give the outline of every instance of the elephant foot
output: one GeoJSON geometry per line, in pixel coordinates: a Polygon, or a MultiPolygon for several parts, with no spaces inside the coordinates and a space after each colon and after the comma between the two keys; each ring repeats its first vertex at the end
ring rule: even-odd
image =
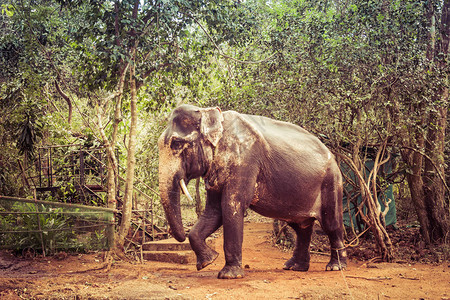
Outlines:
{"type": "Polygon", "coordinates": [[[283,267],[284,270],[289,270],[305,272],[308,271],[309,267],[309,262],[305,262],[295,261],[297,260],[293,257],[287,261],[283,267]]]}
{"type": "Polygon", "coordinates": [[[211,263],[215,261],[219,254],[215,250],[208,248],[208,251],[204,254],[200,256],[197,256],[197,266],[196,264],[197,270],[200,270],[211,264],[211,263]]]}
{"type": "Polygon", "coordinates": [[[328,263],[326,267],[326,271],[334,271],[345,270],[347,266],[347,256],[346,251],[347,250],[344,249],[340,250],[333,250],[336,252],[332,252],[331,258],[329,263],[328,263]]]}
{"type": "Polygon", "coordinates": [[[332,259],[327,265],[326,267],[326,271],[334,271],[345,270],[347,266],[346,259],[336,260],[332,259]]]}
{"type": "Polygon", "coordinates": [[[331,261],[327,264],[326,269],[326,271],[334,271],[345,270],[347,266],[346,263],[342,263],[341,261],[340,265],[338,262],[331,262],[331,261]]]}
{"type": "Polygon", "coordinates": [[[231,266],[225,265],[225,267],[219,272],[218,277],[220,279],[239,279],[244,277],[244,272],[241,266],[231,266]]]}

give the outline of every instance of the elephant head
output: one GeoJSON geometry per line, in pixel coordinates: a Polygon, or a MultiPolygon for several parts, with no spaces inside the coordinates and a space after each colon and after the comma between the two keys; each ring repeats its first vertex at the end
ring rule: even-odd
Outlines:
{"type": "Polygon", "coordinates": [[[163,132],[158,141],[159,153],[159,185],[161,201],[170,227],[170,232],[177,240],[181,242],[185,240],[185,233],[182,223],[180,201],[180,188],[189,198],[185,183],[194,178],[204,176],[208,171],[212,158],[214,149],[222,136],[223,129],[222,125],[223,119],[222,114],[219,108],[209,108],[203,109],[188,105],[181,105],[173,111],[169,121],[167,129],[163,132]]]}

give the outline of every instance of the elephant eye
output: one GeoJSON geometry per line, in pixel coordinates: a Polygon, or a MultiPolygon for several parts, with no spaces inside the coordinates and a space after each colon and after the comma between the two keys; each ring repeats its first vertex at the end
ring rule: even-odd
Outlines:
{"type": "Polygon", "coordinates": [[[173,141],[172,139],[171,146],[170,144],[171,149],[175,151],[179,151],[183,150],[184,146],[185,148],[186,143],[185,141],[179,140],[174,139],[173,141]]]}

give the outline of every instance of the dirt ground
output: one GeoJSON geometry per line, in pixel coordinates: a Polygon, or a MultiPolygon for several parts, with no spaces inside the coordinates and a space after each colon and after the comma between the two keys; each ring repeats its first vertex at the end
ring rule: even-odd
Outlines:
{"type": "Polygon", "coordinates": [[[62,254],[52,257],[37,257],[29,259],[14,256],[9,252],[0,252],[0,299],[450,299],[450,262],[435,264],[385,263],[370,263],[352,260],[344,272],[324,272],[329,256],[312,254],[310,271],[304,272],[284,271],[282,267],[285,261],[290,258],[291,253],[273,246],[270,237],[272,229],[272,223],[245,223],[243,253],[243,263],[246,268],[246,278],[235,280],[220,280],[215,277],[224,264],[222,236],[218,237],[215,243],[216,250],[220,252],[219,258],[211,265],[201,271],[197,271],[194,264],[183,265],[148,261],[144,263],[116,261],[108,272],[103,266],[102,253],[67,255],[62,254]]]}

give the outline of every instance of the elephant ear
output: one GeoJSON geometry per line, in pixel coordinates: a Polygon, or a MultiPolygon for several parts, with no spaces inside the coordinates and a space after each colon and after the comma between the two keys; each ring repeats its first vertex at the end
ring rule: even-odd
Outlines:
{"type": "Polygon", "coordinates": [[[217,108],[208,108],[203,110],[202,113],[201,125],[200,129],[203,136],[215,147],[216,147],[219,141],[222,136],[223,128],[222,123],[224,120],[220,108],[216,107],[217,108]]]}

